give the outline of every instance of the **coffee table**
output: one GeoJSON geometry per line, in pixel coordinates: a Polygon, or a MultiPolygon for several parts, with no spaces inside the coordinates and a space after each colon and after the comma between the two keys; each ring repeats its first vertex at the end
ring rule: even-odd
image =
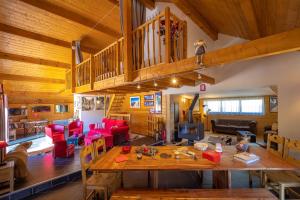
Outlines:
{"type": "Polygon", "coordinates": [[[250,142],[252,143],[256,143],[256,135],[250,132],[251,131],[246,131],[240,130],[238,131],[236,131],[237,141],[241,141],[243,137],[250,137],[250,142]]]}

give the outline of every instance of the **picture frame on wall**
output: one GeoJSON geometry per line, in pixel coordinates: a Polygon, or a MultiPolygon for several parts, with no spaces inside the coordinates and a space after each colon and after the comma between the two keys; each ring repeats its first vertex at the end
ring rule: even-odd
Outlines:
{"type": "Polygon", "coordinates": [[[150,94],[148,95],[144,95],[144,101],[154,101],[154,94],[150,94]]]}
{"type": "Polygon", "coordinates": [[[130,108],[132,108],[139,109],[141,105],[140,102],[140,96],[134,96],[130,97],[130,108]]]}
{"type": "Polygon", "coordinates": [[[147,107],[153,107],[154,105],[154,101],[144,101],[144,106],[147,107]]]}
{"type": "Polygon", "coordinates": [[[89,111],[94,110],[95,106],[95,98],[93,97],[83,97],[81,98],[82,100],[82,104],[81,102],[82,110],[83,111],[89,111]]]}
{"type": "Polygon", "coordinates": [[[105,96],[100,96],[96,97],[96,110],[104,110],[105,102],[105,96]]]}
{"type": "Polygon", "coordinates": [[[270,96],[270,103],[269,101],[270,107],[270,112],[278,112],[278,97],[276,96],[270,96]]]}
{"type": "Polygon", "coordinates": [[[162,113],[162,92],[156,92],[155,95],[155,113],[159,113],[158,114],[162,113]]]}

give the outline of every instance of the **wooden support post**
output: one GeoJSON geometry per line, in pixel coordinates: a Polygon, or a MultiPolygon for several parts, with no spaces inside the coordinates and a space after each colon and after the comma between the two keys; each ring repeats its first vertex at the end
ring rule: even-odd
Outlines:
{"type": "Polygon", "coordinates": [[[92,54],[90,54],[90,87],[92,91],[93,89],[93,88],[95,80],[95,68],[94,55],[92,54]]]}
{"type": "Polygon", "coordinates": [[[132,8],[132,1],[130,0],[124,0],[123,3],[123,12],[124,16],[123,17],[124,37],[124,64],[125,82],[133,81],[132,80],[132,73],[133,69],[132,58],[132,12],[131,14],[132,8]]]}
{"type": "Polygon", "coordinates": [[[117,41],[116,46],[116,67],[115,65],[116,69],[114,70],[116,70],[116,74],[117,76],[120,75],[120,43],[121,42],[117,41]]]}
{"type": "Polygon", "coordinates": [[[187,23],[185,20],[183,23],[183,58],[186,59],[187,57],[187,23]]]}
{"type": "Polygon", "coordinates": [[[71,89],[72,93],[75,93],[76,83],[76,73],[75,66],[76,68],[75,55],[75,41],[72,41],[71,46],[72,55],[71,58],[72,59],[71,62],[71,89]]]}
{"type": "Polygon", "coordinates": [[[170,63],[171,59],[171,29],[170,12],[170,8],[168,7],[166,7],[165,12],[165,63],[170,63]]]}

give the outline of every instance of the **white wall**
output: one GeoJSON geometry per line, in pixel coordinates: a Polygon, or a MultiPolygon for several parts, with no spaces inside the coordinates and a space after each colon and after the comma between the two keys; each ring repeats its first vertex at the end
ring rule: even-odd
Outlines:
{"type": "MultiPolygon", "coordinates": [[[[101,122],[103,117],[105,117],[105,113],[104,110],[98,110],[82,111],[81,108],[80,108],[78,116],[80,120],[84,122],[84,132],[88,132],[89,130],[89,124],[95,123],[99,123],[101,122]]],[[[81,96],[88,97],[95,97],[97,96],[93,96],[89,95],[90,96],[77,94],[75,95],[74,96],[74,113],[77,109],[76,108],[77,101],[77,97],[83,97],[81,96]]],[[[81,105],[81,98],[78,99],[80,99],[80,103],[79,104],[81,105]]]]}
{"type": "MultiPolygon", "coordinates": [[[[242,41],[246,41],[243,39],[222,34],[219,34],[219,39],[216,41],[214,41],[201,30],[194,22],[179,9],[172,3],[168,3],[158,2],[155,4],[156,8],[152,10],[147,9],[146,12],[146,18],[147,20],[152,18],[153,17],[158,13],[163,12],[167,6],[170,7],[171,12],[175,14],[178,18],[187,22],[187,56],[189,57],[194,56],[194,45],[193,47],[194,42],[200,39],[204,40],[206,43],[207,47],[207,51],[211,51],[217,49],[221,47],[226,47],[231,45],[234,44],[244,42],[242,41]]],[[[164,53],[164,51],[161,52],[164,53]]]]}
{"type": "MultiPolygon", "coordinates": [[[[251,91],[258,88],[265,88],[274,85],[278,86],[279,111],[278,116],[279,130],[279,134],[287,137],[300,139],[300,51],[296,52],[262,58],[250,61],[237,62],[237,63],[220,66],[205,70],[204,73],[215,78],[217,82],[215,85],[207,87],[207,93],[230,91],[247,90],[251,91]]],[[[212,41],[195,23],[173,4],[167,3],[156,3],[156,8],[153,12],[148,11],[147,14],[148,17],[160,11],[164,10],[165,6],[169,6],[174,14],[180,18],[187,21],[188,39],[188,57],[194,56],[194,50],[193,43],[199,39],[204,39],[208,47],[208,51],[226,47],[234,44],[246,42],[246,40],[225,35],[219,33],[219,39],[216,41],[212,41]]],[[[162,92],[165,94],[173,94],[192,93],[199,92],[199,86],[195,87],[183,87],[179,89],[169,89],[162,92]]]]}
{"type": "MultiPolygon", "coordinates": [[[[237,90],[249,90],[253,88],[262,88],[274,85],[278,86],[278,99],[279,103],[278,112],[279,134],[287,137],[300,139],[300,51],[296,52],[262,58],[250,61],[239,62],[237,63],[218,67],[205,70],[205,73],[215,77],[217,82],[215,85],[207,85],[207,91],[199,94],[205,95],[205,93],[219,92],[223,92],[237,90]]],[[[199,86],[195,87],[183,87],[179,89],[171,89],[164,91],[164,94],[169,94],[192,93],[199,92],[199,86]]]]}

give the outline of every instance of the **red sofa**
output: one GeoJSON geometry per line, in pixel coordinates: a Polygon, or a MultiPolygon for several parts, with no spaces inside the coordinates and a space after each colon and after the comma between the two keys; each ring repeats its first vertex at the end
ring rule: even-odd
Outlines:
{"type": "Polygon", "coordinates": [[[58,141],[54,142],[53,154],[52,154],[54,158],[59,157],[67,158],[73,156],[74,156],[74,146],[73,144],[69,144],[68,146],[67,141],[63,140],[60,141],[58,141]]]}
{"type": "Polygon", "coordinates": [[[68,135],[69,137],[75,134],[79,134],[78,135],[77,137],[83,134],[83,122],[78,120],[71,122],[68,126],[68,135]]]}
{"type": "Polygon", "coordinates": [[[51,124],[45,127],[45,129],[46,136],[47,136],[52,139],[52,141],[53,143],[57,141],[65,140],[64,132],[65,128],[63,125],[53,124],[51,124]]]}
{"type": "Polygon", "coordinates": [[[87,137],[91,136],[95,134],[100,134],[105,137],[106,147],[112,147],[115,145],[119,145],[129,140],[129,127],[126,121],[124,120],[117,120],[113,119],[103,118],[102,123],[103,124],[104,122],[105,126],[102,128],[95,128],[96,124],[90,124],[89,126],[90,130],[87,137]]]}

